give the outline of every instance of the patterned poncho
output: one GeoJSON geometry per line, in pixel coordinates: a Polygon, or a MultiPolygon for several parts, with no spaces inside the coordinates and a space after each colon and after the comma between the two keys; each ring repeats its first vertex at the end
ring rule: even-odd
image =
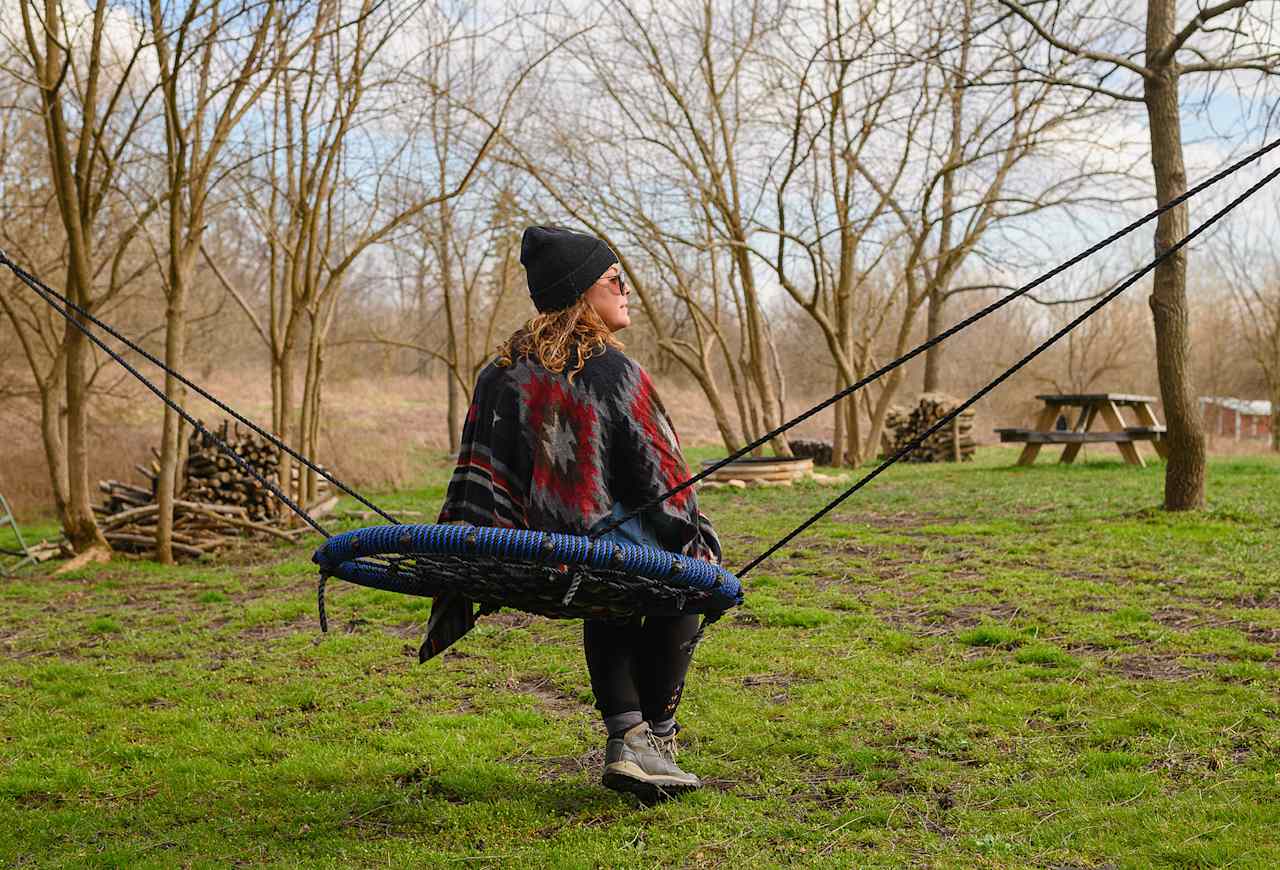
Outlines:
{"type": "MultiPolygon", "coordinates": [[[[646,371],[618,349],[605,348],[571,378],[548,370],[532,359],[516,359],[510,367],[489,364],[479,375],[465,422],[458,460],[438,522],[463,522],[479,525],[587,535],[611,518],[615,503],[628,511],[643,506],[689,476],[674,429],[646,371]]],[[[699,558],[719,559],[719,543],[709,522],[698,511],[695,492],[687,488],[642,516],[664,548],[699,558]]],[[[420,657],[424,660],[441,652],[474,624],[473,603],[452,595],[437,597],[420,657]]]]}

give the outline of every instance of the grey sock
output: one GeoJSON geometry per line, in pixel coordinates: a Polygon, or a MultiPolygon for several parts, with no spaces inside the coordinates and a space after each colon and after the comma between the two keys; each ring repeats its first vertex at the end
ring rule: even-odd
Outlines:
{"type": "Polygon", "coordinates": [[[651,721],[650,726],[653,733],[658,736],[665,737],[670,735],[676,729],[676,721],[673,717],[663,720],[651,721]]]}
{"type": "Polygon", "coordinates": [[[637,710],[631,710],[602,717],[605,727],[610,737],[619,737],[627,731],[644,721],[641,711],[637,710]]]}

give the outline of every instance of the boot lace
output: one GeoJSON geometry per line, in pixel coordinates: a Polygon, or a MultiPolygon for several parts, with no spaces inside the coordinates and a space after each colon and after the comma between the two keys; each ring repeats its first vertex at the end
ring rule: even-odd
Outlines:
{"type": "Polygon", "coordinates": [[[676,738],[676,732],[674,729],[670,734],[663,736],[659,736],[650,729],[647,733],[649,743],[656,752],[668,760],[674,762],[678,754],[678,746],[676,738]]]}

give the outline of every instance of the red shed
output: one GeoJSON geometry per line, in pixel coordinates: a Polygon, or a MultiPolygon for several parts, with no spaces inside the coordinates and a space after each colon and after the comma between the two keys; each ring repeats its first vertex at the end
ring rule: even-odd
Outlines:
{"type": "Polygon", "coordinates": [[[1207,431],[1213,435],[1231,437],[1236,440],[1243,438],[1269,438],[1271,429],[1271,403],[1263,400],[1248,400],[1226,397],[1200,397],[1200,403],[1207,431]]]}

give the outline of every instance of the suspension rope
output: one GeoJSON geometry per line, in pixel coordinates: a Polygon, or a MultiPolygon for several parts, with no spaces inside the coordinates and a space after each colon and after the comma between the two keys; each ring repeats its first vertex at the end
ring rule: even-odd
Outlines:
{"type": "Polygon", "coordinates": [[[1280,146],[1280,139],[1276,139],[1183,193],[1115,232],[1066,261],[923,343],[767,433],[621,517],[614,520],[590,536],[593,540],[613,531],[629,520],[651,509],[775,438],[779,435],[911,360],[950,337],[1024,295],[1145,224],[1209,188],[1280,146]]]}
{"type": "Polygon", "coordinates": [[[248,467],[236,451],[171,401],[163,392],[96,336],[79,318],[84,318],[118,340],[130,349],[262,437],[309,469],[320,475],[343,493],[352,497],[393,524],[399,525],[399,521],[281,440],[175,370],[133,341],[20,267],[0,248],[0,266],[6,266],[25,284],[37,293],[43,300],[119,363],[195,428],[215,442],[219,448],[325,537],[330,536],[306,511],[248,467]]]}
{"type": "Polygon", "coordinates": [[[1131,286],[1165,260],[1177,252],[1249,197],[1280,175],[1280,167],[1277,167],[1143,267],[993,380],[967,400],[945,415],[924,432],[913,439],[821,509],[735,573],[740,578],[820,519],[888,468],[920,445],[930,436],[941,429],[1044,351],[1131,286]]]}

